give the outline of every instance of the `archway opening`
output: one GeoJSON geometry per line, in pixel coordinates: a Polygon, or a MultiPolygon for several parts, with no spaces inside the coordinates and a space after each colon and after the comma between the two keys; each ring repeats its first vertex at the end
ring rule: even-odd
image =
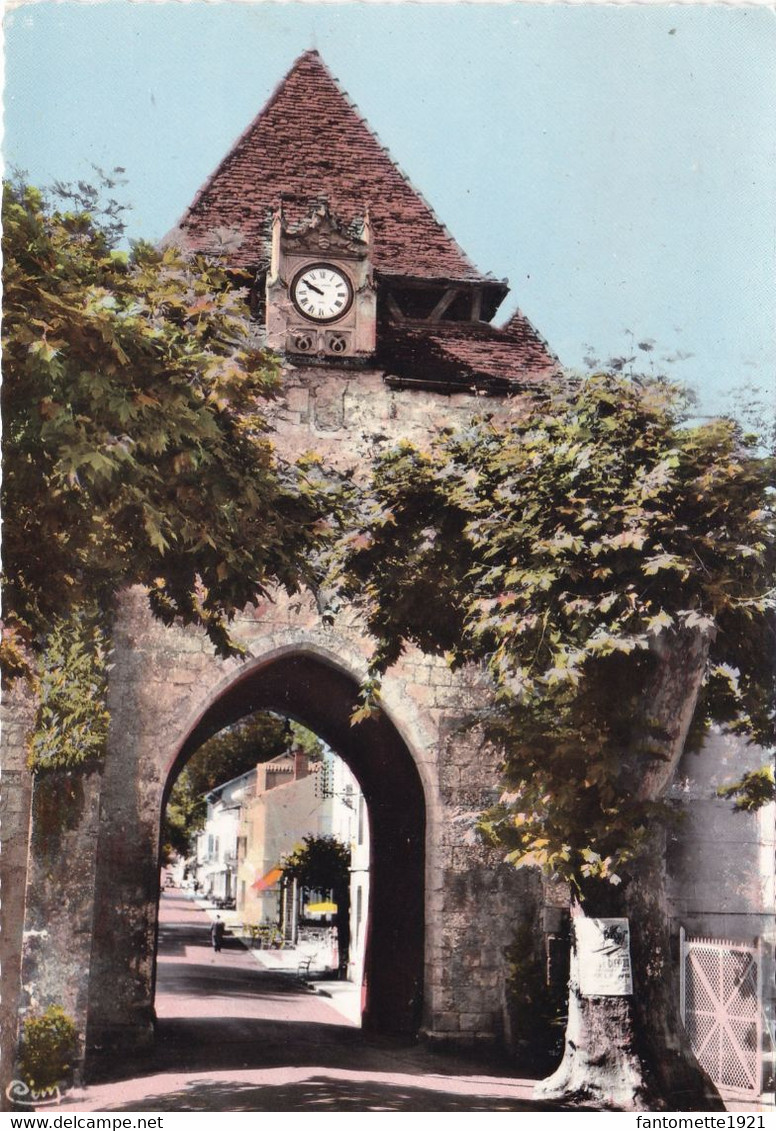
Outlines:
{"type": "MultiPolygon", "coordinates": [[[[241,985],[232,987],[234,996],[254,998],[247,1012],[256,1017],[270,992],[284,989],[297,1020],[303,1020],[305,991],[317,984],[341,1018],[360,1026],[369,883],[369,827],[367,806],[357,781],[343,761],[309,730],[269,712],[251,714],[206,741],[193,755],[172,786],[162,827],[162,867],[158,921],[155,1009],[158,1019],[180,1015],[182,986],[203,977],[211,997],[225,981],[224,961],[215,965],[206,948],[221,953],[241,985]],[[257,969],[286,977],[259,978],[257,969]]],[[[232,1009],[235,1001],[220,1001],[221,1006],[232,1009]]]]}
{"type": "Polygon", "coordinates": [[[346,764],[363,796],[369,819],[370,860],[367,906],[360,909],[366,926],[365,939],[359,961],[363,969],[363,1029],[375,1033],[409,1036],[416,1034],[421,1016],[424,949],[424,874],[425,806],[422,786],[415,763],[397,728],[383,711],[354,725],[350,725],[358,694],[357,682],[339,667],[315,654],[293,651],[262,661],[240,675],[208,706],[178,752],[169,773],[163,804],[167,803],[172,785],[193,754],[214,734],[257,712],[269,712],[298,722],[318,736],[346,764]]]}

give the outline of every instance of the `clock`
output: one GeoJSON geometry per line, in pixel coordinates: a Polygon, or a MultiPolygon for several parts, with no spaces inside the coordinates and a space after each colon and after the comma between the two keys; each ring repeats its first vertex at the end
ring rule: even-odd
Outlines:
{"type": "Polygon", "coordinates": [[[353,302],[353,287],[347,276],[338,268],[326,262],[316,262],[305,266],[295,275],[290,288],[290,296],[298,312],[305,318],[318,323],[329,323],[341,318],[350,308],[353,302]]]}

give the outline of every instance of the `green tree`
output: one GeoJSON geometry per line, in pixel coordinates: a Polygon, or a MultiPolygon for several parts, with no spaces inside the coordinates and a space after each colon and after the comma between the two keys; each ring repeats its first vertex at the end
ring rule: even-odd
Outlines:
{"type": "Polygon", "coordinates": [[[713,721],[768,746],[774,739],[773,468],[729,420],[685,428],[680,391],[665,382],[600,375],[569,384],[506,426],[486,420],[439,439],[427,453],[405,443],[377,459],[359,527],[345,539],[339,588],[348,599],[360,602],[376,644],[374,677],[396,660],[406,643],[446,654],[452,665],[484,663],[493,679],[494,698],[479,720],[505,753],[502,802],[480,820],[484,836],[506,847],[515,864],[538,864],[571,884],[576,917],[630,914],[638,990],[635,999],[583,999],[573,985],[566,1058],[546,1092],[642,1106],[686,1088],[692,1069],[669,1048],[673,1022],[664,971],[655,956],[669,953],[661,901],[660,826],[669,809],[662,798],[683,750],[713,721]]]}
{"type": "Polygon", "coordinates": [[[185,260],[177,251],[138,243],[127,254],[114,245],[122,226],[114,211],[105,218],[84,207],[94,196],[84,191],[73,209],[53,207],[34,187],[6,184],[3,201],[3,470],[4,610],[7,670],[20,671],[19,646],[40,647],[54,620],[82,606],[108,609],[119,588],[140,583],[147,588],[152,611],[164,621],[201,625],[221,654],[230,651],[229,618],[276,583],[292,591],[310,580],[328,506],[326,484],[315,461],[285,464],[275,454],[260,407],[272,397],[277,383],[276,363],[253,343],[243,294],[220,266],[204,259],[185,260]]]}
{"type": "Polygon", "coordinates": [[[304,836],[302,845],[281,861],[284,877],[297,880],[301,886],[323,892],[331,891],[337,907],[336,920],[340,977],[346,977],[349,957],[350,937],[350,873],[351,853],[349,848],[332,836],[309,836],[304,836]]]}
{"type": "Polygon", "coordinates": [[[67,618],[55,618],[38,662],[38,704],[36,726],[30,741],[29,766],[36,772],[99,763],[102,758],[108,731],[109,717],[106,702],[107,691],[109,639],[103,617],[97,610],[80,608],[67,618]]]}

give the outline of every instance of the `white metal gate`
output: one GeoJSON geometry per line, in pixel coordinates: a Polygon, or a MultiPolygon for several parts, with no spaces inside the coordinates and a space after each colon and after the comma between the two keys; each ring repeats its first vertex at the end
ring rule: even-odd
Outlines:
{"type": "Polygon", "coordinates": [[[761,1090],[762,1058],[762,965],[760,944],[752,946],[726,940],[686,937],[681,930],[680,1001],[681,1016],[694,1054],[717,1087],[730,1091],[759,1095],[761,1090]]]}

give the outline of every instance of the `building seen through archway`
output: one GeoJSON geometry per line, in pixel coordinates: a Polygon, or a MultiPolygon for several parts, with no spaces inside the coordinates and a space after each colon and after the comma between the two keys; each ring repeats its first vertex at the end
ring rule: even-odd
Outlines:
{"type": "MultiPolygon", "coordinates": [[[[169,874],[202,905],[220,909],[230,932],[251,947],[289,951],[321,971],[331,971],[359,985],[363,974],[369,887],[369,831],[366,801],[356,778],[342,759],[307,732],[297,727],[295,736],[286,720],[287,749],[217,784],[196,800],[187,849],[174,856],[169,874]],[[294,859],[297,872],[284,866],[294,859]]],[[[213,745],[212,739],[195,753],[189,766],[199,770],[199,781],[213,745]]],[[[168,810],[180,804],[174,786],[168,810]]],[[[191,768],[182,787],[191,786],[191,768]]]]}
{"type": "Polygon", "coordinates": [[[198,720],[167,765],[160,815],[167,811],[161,834],[163,862],[180,783],[197,774],[202,751],[231,735],[260,717],[275,724],[264,727],[262,751],[248,748],[237,760],[214,760],[220,776],[205,775],[203,827],[198,838],[196,867],[189,867],[190,894],[208,898],[208,911],[222,913],[253,946],[296,946],[301,957],[312,956],[316,967],[361,985],[362,1025],[371,1032],[417,1034],[423,1000],[425,801],[416,764],[395,725],[383,711],[353,726],[351,720],[358,701],[358,683],[338,665],[308,650],[290,649],[243,668],[197,711],[198,720]],[[349,851],[346,889],[335,894],[333,881],[307,882],[303,874],[281,876],[282,860],[299,852],[310,838],[318,842],[332,840],[349,851]]]}

